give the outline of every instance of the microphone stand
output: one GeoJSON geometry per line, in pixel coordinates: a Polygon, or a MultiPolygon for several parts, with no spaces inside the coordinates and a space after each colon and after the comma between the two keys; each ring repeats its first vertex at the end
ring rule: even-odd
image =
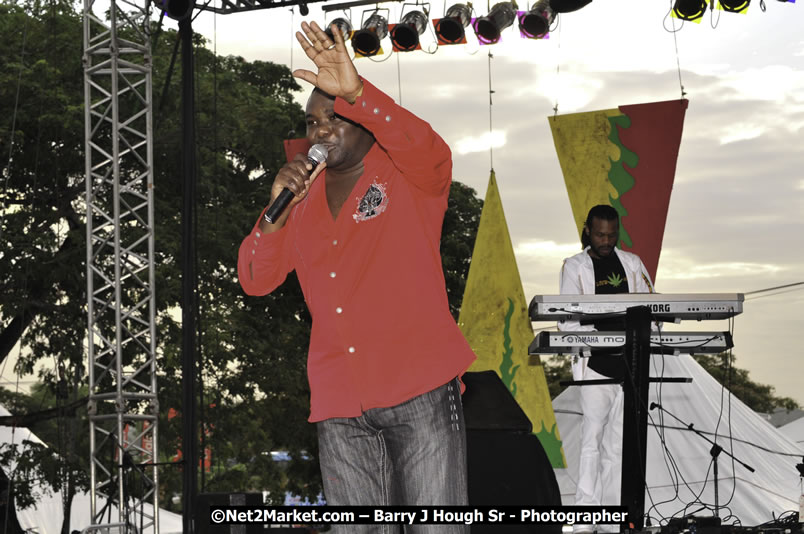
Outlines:
{"type": "Polygon", "coordinates": [[[657,408],[663,412],[665,412],[687,428],[712,445],[709,452],[713,460],[714,486],[714,495],[715,503],[714,516],[719,518],[718,483],[719,485],[718,474],[718,458],[721,452],[725,453],[728,456],[751,472],[755,472],[754,468],[739,459],[721,447],[714,441],[709,438],[693,426],[693,423],[686,423],[665,408],[660,404],[651,402],[650,409],[657,408]]]}

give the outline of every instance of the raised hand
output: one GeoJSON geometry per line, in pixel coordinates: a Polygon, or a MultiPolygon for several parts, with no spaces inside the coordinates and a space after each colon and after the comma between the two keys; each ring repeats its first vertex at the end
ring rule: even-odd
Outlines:
{"type": "Polygon", "coordinates": [[[304,33],[296,31],[296,37],[306,54],[314,63],[318,69],[317,73],[303,69],[298,69],[293,72],[293,76],[303,79],[327,93],[333,96],[342,98],[353,104],[362,89],[362,82],[359,77],[356,69],[346,49],[342,34],[335,25],[331,27],[334,43],[315,21],[310,24],[302,22],[301,26],[304,33]]]}

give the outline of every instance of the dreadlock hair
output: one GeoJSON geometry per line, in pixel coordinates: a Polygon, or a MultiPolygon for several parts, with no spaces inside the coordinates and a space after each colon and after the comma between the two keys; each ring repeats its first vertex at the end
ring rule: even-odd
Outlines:
{"type": "Polygon", "coordinates": [[[581,234],[582,248],[585,248],[591,244],[585,230],[587,229],[591,230],[593,218],[610,221],[617,220],[619,224],[619,216],[616,210],[612,206],[604,204],[593,206],[588,213],[586,220],[584,224],[584,228],[581,234]]]}

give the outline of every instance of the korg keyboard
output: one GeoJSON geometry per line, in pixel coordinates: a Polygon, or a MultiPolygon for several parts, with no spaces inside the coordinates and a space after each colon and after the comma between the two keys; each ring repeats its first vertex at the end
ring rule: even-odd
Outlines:
{"type": "Polygon", "coordinates": [[[601,316],[609,316],[624,313],[628,308],[638,306],[647,306],[656,320],[665,321],[727,319],[741,313],[744,297],[743,293],[701,294],[628,293],[612,295],[539,295],[533,297],[529,307],[531,321],[585,320],[589,322],[601,316]]]}

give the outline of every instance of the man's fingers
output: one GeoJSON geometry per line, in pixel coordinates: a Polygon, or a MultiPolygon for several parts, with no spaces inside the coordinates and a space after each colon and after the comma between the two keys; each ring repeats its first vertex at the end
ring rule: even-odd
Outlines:
{"type": "MultiPolygon", "coordinates": [[[[310,25],[305,22],[302,22],[301,26],[305,36],[309,42],[313,47],[318,48],[316,45],[320,45],[320,39],[317,37],[315,29],[318,26],[315,22],[311,23],[315,26],[315,28],[310,25]]],[[[298,37],[298,31],[297,33],[297,39],[298,37]]]]}
{"type": "Polygon", "coordinates": [[[311,184],[316,178],[326,167],[326,161],[322,161],[324,162],[319,163],[316,167],[312,172],[309,179],[311,184]]]}
{"type": "Polygon", "coordinates": [[[310,27],[315,38],[323,44],[324,42],[328,40],[328,36],[326,34],[316,22],[312,20],[310,27]]]}
{"type": "Polygon", "coordinates": [[[316,74],[308,70],[302,69],[297,69],[292,72],[292,76],[302,79],[315,86],[316,84],[317,78],[316,74]]]}
{"type": "Polygon", "coordinates": [[[312,60],[318,53],[318,52],[302,33],[297,31],[295,35],[302,48],[308,57],[312,60]]]}
{"type": "Polygon", "coordinates": [[[345,44],[344,37],[339,27],[335,24],[330,24],[330,28],[333,38],[335,46],[344,46],[345,44]]]}

